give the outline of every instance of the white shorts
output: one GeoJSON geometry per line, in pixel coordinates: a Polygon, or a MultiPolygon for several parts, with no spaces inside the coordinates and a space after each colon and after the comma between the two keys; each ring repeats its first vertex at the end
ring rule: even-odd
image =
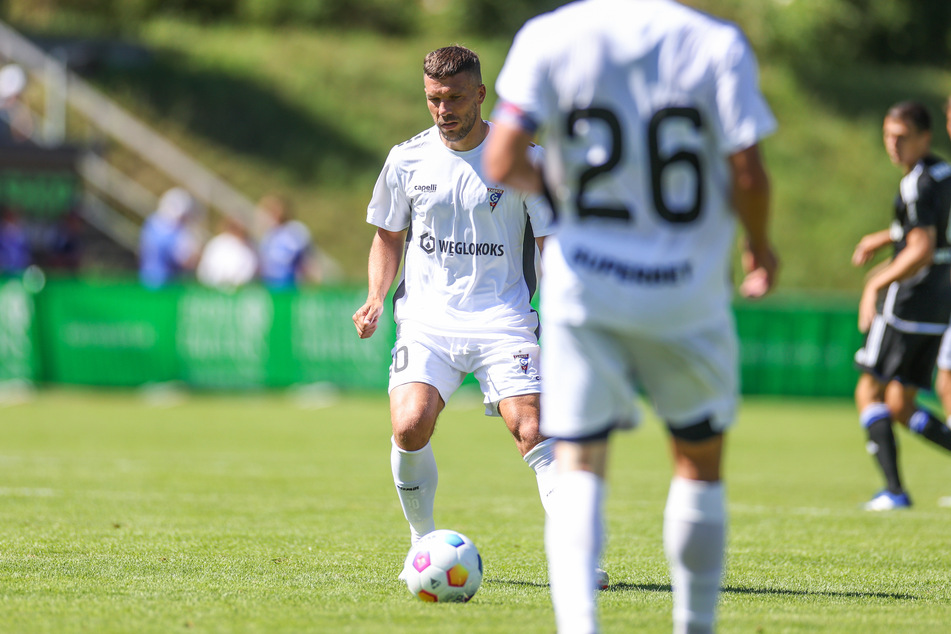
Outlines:
{"type": "Polygon", "coordinates": [[[937,368],[941,370],[951,370],[951,328],[948,328],[942,337],[936,363],[937,368]]]}
{"type": "Polygon", "coordinates": [[[722,433],[734,423],[738,399],[738,372],[737,339],[732,318],[719,326],[692,334],[669,339],[595,327],[577,327],[545,323],[542,373],[546,375],[546,389],[542,395],[542,433],[549,437],[577,440],[605,437],[611,429],[635,427],[640,419],[637,403],[638,387],[642,388],[658,414],[674,432],[702,428],[707,420],[712,433],[722,433]]]}
{"type": "Polygon", "coordinates": [[[445,404],[459,387],[466,376],[472,373],[478,381],[484,395],[485,413],[490,416],[498,416],[499,402],[505,398],[541,392],[541,378],[539,372],[539,347],[534,334],[487,337],[453,337],[414,332],[400,331],[392,353],[393,360],[390,367],[389,391],[400,385],[413,382],[425,383],[436,388],[445,404]]]}

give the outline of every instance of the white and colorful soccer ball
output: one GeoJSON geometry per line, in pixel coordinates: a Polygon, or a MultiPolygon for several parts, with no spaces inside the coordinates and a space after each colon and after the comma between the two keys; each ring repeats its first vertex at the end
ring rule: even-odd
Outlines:
{"type": "Polygon", "coordinates": [[[440,529],[427,534],[419,539],[408,552],[400,578],[404,580],[411,594],[426,602],[467,602],[473,597],[481,585],[483,570],[482,559],[475,545],[469,538],[453,530],[440,529]]]}

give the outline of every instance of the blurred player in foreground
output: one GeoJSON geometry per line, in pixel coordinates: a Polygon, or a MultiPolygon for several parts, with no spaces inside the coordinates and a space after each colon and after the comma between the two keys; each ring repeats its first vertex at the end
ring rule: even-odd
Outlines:
{"type": "Polygon", "coordinates": [[[525,154],[537,129],[543,130],[546,149],[544,184],[553,196],[558,226],[543,251],[542,310],[544,329],[542,432],[557,439],[558,499],[545,530],[552,594],[559,633],[592,633],[599,629],[591,575],[602,547],[604,482],[610,433],[637,424],[637,384],[643,388],[669,429],[675,469],[664,518],[664,540],[671,567],[675,632],[712,632],[722,572],[726,525],[721,459],[725,431],[733,424],[738,398],[737,342],[731,309],[730,263],[737,217],[746,233],[744,294],[759,297],[771,289],[778,264],[768,237],[769,183],[757,144],[776,124],[759,90],[756,60],[741,32],[734,26],[670,1],[587,0],[529,20],[516,37],[496,85],[500,100],[486,154],[488,177],[532,192],[542,191],[544,179],[525,154]]]}
{"type": "MultiPolygon", "coordinates": [[[[951,327],[943,336],[936,364],[937,370],[935,385],[935,389],[943,407],[946,418],[946,424],[951,423],[951,327]]],[[[944,110],[947,134],[951,138],[951,96],[944,102],[944,110]]],[[[942,499],[942,504],[951,506],[951,497],[942,499]]]]}
{"type": "Polygon", "coordinates": [[[553,443],[539,435],[538,316],[529,303],[535,290],[535,255],[549,229],[551,212],[541,197],[501,186],[483,177],[482,157],[486,138],[495,133],[480,113],[486,93],[478,56],[467,48],[452,46],[432,51],[424,60],[424,90],[435,125],[392,149],[375,186],[367,217],[378,228],[369,255],[369,291],[367,301],[352,317],[360,338],[373,336],[384,310],[384,300],[403,260],[403,275],[395,294],[394,309],[397,331],[389,382],[392,430],[391,470],[413,542],[435,528],[433,511],[438,475],[430,440],[440,412],[468,373],[474,373],[484,393],[486,415],[503,417],[521,455],[536,473],[543,506],[550,513],[550,493],[553,486],[553,443]]]}
{"type": "MultiPolygon", "coordinates": [[[[935,391],[941,403],[945,416],[945,425],[951,425],[951,326],[943,335],[936,363],[937,369],[935,383],[935,391]]],[[[944,104],[944,110],[947,134],[951,139],[951,97],[947,97],[944,104]]],[[[951,507],[951,496],[946,496],[939,499],[939,506],[951,507]]]]}
{"type": "Polygon", "coordinates": [[[855,365],[861,372],[854,396],[868,440],[867,447],[881,469],[887,486],[864,506],[869,511],[883,511],[912,506],[901,480],[897,447],[892,425],[894,420],[945,449],[951,450],[951,430],[927,408],[915,404],[918,389],[930,389],[942,335],[947,330],[951,311],[951,251],[948,241],[948,216],[951,205],[951,166],[931,153],[931,119],[926,107],[910,100],[891,107],[883,122],[883,141],[889,157],[904,173],[894,204],[895,217],[890,227],[862,237],[852,255],[853,265],[865,265],[881,248],[892,247],[895,256],[868,277],[859,303],[859,329],[867,334],[864,346],[855,355],[855,365]],[[885,298],[880,313],[877,308],[882,292],[885,298]]]}

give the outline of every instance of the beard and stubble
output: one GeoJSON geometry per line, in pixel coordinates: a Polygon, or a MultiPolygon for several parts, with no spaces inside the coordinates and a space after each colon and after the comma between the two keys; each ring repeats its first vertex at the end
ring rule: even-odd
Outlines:
{"type": "Polygon", "coordinates": [[[477,120],[476,111],[468,112],[464,118],[460,119],[454,116],[442,118],[441,116],[438,121],[438,127],[441,135],[447,142],[457,142],[466,138],[473,128],[477,120]],[[456,127],[448,130],[443,128],[443,125],[448,123],[459,123],[456,127]]]}

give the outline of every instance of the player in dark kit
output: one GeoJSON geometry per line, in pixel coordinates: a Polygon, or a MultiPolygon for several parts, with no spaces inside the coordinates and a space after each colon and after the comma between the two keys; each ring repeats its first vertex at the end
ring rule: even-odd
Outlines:
{"type": "Polygon", "coordinates": [[[918,102],[903,102],[891,107],[883,122],[884,145],[893,163],[905,171],[895,201],[895,216],[891,227],[862,237],[851,258],[856,267],[867,263],[878,250],[892,244],[895,257],[868,277],[859,305],[859,329],[867,333],[865,344],[855,355],[856,367],[862,372],[854,394],[861,422],[868,435],[868,450],[874,455],[886,481],[886,488],[865,505],[866,510],[881,511],[907,507],[912,503],[902,485],[892,424],[893,420],[942,447],[951,451],[951,430],[930,411],[915,404],[918,389],[930,389],[938,350],[951,315],[951,252],[948,241],[948,217],[951,206],[951,165],[931,154],[931,120],[926,108],[918,102]]]}

